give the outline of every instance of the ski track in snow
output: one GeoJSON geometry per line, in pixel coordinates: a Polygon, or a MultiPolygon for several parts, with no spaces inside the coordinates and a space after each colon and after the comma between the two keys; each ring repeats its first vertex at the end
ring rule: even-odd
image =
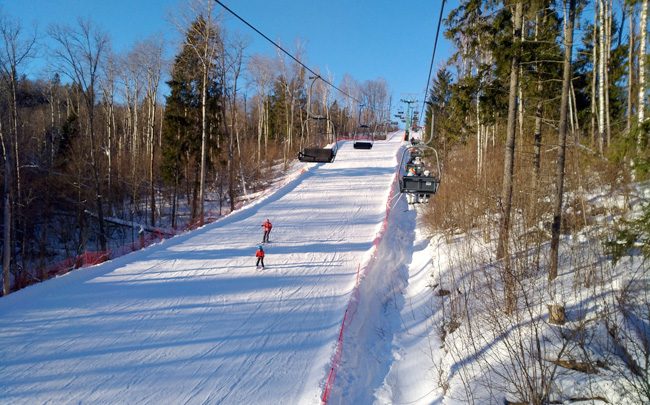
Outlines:
{"type": "MultiPolygon", "coordinates": [[[[341,321],[356,282],[357,268],[364,265],[383,221],[401,144],[398,134],[387,141],[377,141],[371,150],[353,150],[351,142],[343,143],[333,164],[310,164],[307,171],[268,197],[198,230],[91,268],[81,269],[0,299],[0,402],[16,404],[53,403],[231,404],[254,403],[317,404],[336,344],[341,321]],[[261,222],[267,217],[274,223],[270,243],[266,245],[265,270],[256,270],[254,253],[262,235],[261,222]]],[[[407,274],[403,261],[410,260],[409,245],[412,241],[413,213],[396,208],[389,226],[390,237],[385,237],[374,265],[365,270],[360,292],[361,299],[344,358],[336,392],[368,403],[389,369],[391,339],[396,326],[378,316],[395,306],[407,274]],[[386,338],[378,339],[367,332],[366,318],[382,327],[386,338]],[[371,359],[380,365],[370,364],[363,347],[371,343],[371,359]],[[400,248],[392,253],[393,243],[400,248]]]]}

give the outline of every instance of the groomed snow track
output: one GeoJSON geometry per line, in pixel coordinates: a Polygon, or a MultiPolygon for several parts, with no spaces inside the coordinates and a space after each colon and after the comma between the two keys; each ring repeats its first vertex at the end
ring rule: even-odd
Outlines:
{"type": "MultiPolygon", "coordinates": [[[[391,207],[402,134],[396,133],[386,141],[376,141],[372,150],[354,150],[350,141],[342,144],[333,164],[308,164],[305,172],[271,195],[215,223],[132,254],[35,285],[0,299],[0,402],[16,404],[52,403],[223,404],[320,404],[339,346],[341,325],[349,304],[379,281],[366,273],[380,269],[374,261],[379,247],[384,258],[391,246],[381,248],[381,235],[390,228],[386,209],[391,207]],[[268,217],[274,225],[263,271],[255,268],[254,252],[262,234],[261,223],[268,217]],[[364,279],[374,280],[364,287],[364,279]]],[[[353,373],[348,369],[342,374],[344,386],[334,393],[338,402],[347,392],[369,401],[372,393],[350,388],[353,373]]],[[[379,385],[389,365],[383,364],[374,374],[370,385],[379,385]]],[[[390,278],[395,289],[403,273],[397,269],[390,278]]],[[[407,228],[401,240],[407,245],[413,241],[407,228]]],[[[389,260],[395,263],[410,259],[402,254],[389,260]]],[[[363,364],[353,355],[347,365],[363,364]]],[[[410,216],[406,226],[412,230],[414,222],[410,216]]]]}

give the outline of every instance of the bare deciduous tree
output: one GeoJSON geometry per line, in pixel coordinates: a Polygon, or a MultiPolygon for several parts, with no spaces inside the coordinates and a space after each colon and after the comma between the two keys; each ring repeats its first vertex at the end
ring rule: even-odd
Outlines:
{"type": "Polygon", "coordinates": [[[106,138],[107,172],[107,187],[109,195],[109,202],[113,183],[113,157],[114,141],[116,132],[115,117],[115,103],[116,81],[118,67],[115,55],[109,55],[103,75],[100,80],[100,86],[102,90],[102,98],[105,117],[106,133],[106,138]]]}
{"type": "Polygon", "coordinates": [[[606,36],[606,26],[605,22],[606,18],[605,5],[606,0],[598,0],[598,29],[599,33],[598,38],[599,57],[598,62],[598,148],[600,155],[604,154],[606,135],[606,117],[605,119],[606,113],[605,109],[606,105],[605,100],[606,87],[605,74],[607,59],[606,45],[607,41],[606,36]]]}
{"type": "MultiPolygon", "coordinates": [[[[645,121],[645,111],[646,105],[645,100],[646,94],[645,71],[646,69],[645,64],[647,57],[646,51],[647,33],[648,0],[644,0],[641,4],[640,31],[639,56],[638,58],[639,70],[639,81],[638,104],[638,123],[642,125],[645,121]]],[[[640,145],[643,140],[641,130],[639,134],[638,144],[640,145]]]]}
{"type": "Polygon", "coordinates": [[[598,146],[600,149],[600,141],[598,140],[597,119],[598,115],[597,96],[597,81],[598,73],[597,75],[598,57],[598,48],[597,44],[598,36],[598,30],[596,26],[596,23],[598,19],[598,7],[594,6],[594,24],[592,32],[592,63],[593,67],[592,72],[592,77],[590,89],[590,104],[591,138],[593,146],[598,146]]]}
{"type": "Polygon", "coordinates": [[[9,183],[11,179],[11,166],[10,147],[2,130],[2,123],[0,119],[0,140],[2,143],[2,149],[4,160],[4,177],[3,196],[4,194],[3,203],[3,258],[2,291],[3,295],[7,295],[10,291],[10,268],[12,255],[11,250],[11,204],[12,200],[11,195],[11,187],[9,183]]]}
{"type": "MultiPolygon", "coordinates": [[[[506,313],[510,313],[514,308],[515,303],[514,280],[509,258],[509,246],[513,188],[515,145],[515,133],[517,105],[517,92],[519,76],[519,67],[520,53],[517,49],[513,54],[511,62],[508,108],[507,129],[505,150],[504,169],[501,199],[501,216],[498,243],[496,256],[497,260],[503,260],[505,289],[506,293],[505,300],[506,313]]],[[[515,6],[515,10],[513,18],[513,42],[517,48],[520,43],[523,8],[522,2],[518,1],[515,6]]]]}
{"type": "MultiPolygon", "coordinates": [[[[156,147],[155,134],[156,116],[158,92],[163,64],[163,45],[162,41],[152,38],[137,43],[134,48],[135,57],[138,66],[144,77],[144,97],[146,118],[145,147],[149,162],[149,190],[150,200],[149,204],[150,216],[150,225],[155,227],[156,219],[156,200],[154,172],[155,168],[156,147]]],[[[133,107],[137,108],[137,104],[133,107]]]]}
{"type": "MultiPolygon", "coordinates": [[[[237,104],[238,90],[238,84],[242,71],[244,50],[246,46],[245,42],[239,38],[230,41],[229,51],[225,53],[228,61],[231,91],[227,92],[227,97],[229,104],[231,123],[231,131],[233,131],[235,136],[238,155],[238,163],[242,188],[244,195],[247,195],[247,191],[242,162],[242,158],[240,132],[238,118],[238,108],[237,104]]],[[[231,195],[231,203],[234,210],[234,196],[231,195]]],[[[247,119],[245,110],[244,113],[244,121],[247,119]]],[[[233,178],[230,182],[234,182],[233,178]]]]}
{"type": "Polygon", "coordinates": [[[12,251],[11,234],[13,219],[11,213],[12,206],[18,199],[19,207],[21,196],[21,183],[18,138],[18,125],[17,90],[18,69],[28,58],[32,56],[36,39],[35,35],[27,37],[23,35],[21,25],[4,16],[0,16],[0,68],[3,80],[8,87],[11,99],[10,103],[11,121],[9,136],[5,136],[0,125],[0,138],[2,142],[3,154],[5,164],[3,222],[4,226],[3,237],[3,283],[2,291],[4,296],[10,292],[10,279],[9,275],[12,251]]]}
{"type": "Polygon", "coordinates": [[[189,24],[184,25],[185,28],[189,27],[193,32],[185,36],[186,43],[195,53],[201,64],[200,68],[202,76],[201,95],[201,132],[201,145],[200,168],[199,191],[199,224],[204,224],[204,210],[206,167],[208,133],[207,128],[207,97],[209,80],[213,77],[214,73],[215,59],[220,46],[221,36],[219,27],[213,14],[213,6],[214,2],[211,0],[195,0],[190,5],[191,11],[194,16],[189,24]]]}
{"type": "MultiPolygon", "coordinates": [[[[293,133],[296,105],[297,103],[298,93],[303,86],[305,79],[305,70],[296,63],[289,62],[289,68],[283,55],[278,51],[278,66],[279,64],[282,79],[281,84],[283,85],[285,93],[285,124],[286,138],[283,149],[284,163],[286,167],[288,156],[288,152],[292,149],[294,136],[293,133]]],[[[303,59],[304,47],[298,42],[295,54],[297,59],[301,61],[303,59]]]]}
{"type": "Polygon", "coordinates": [[[626,134],[630,132],[632,124],[633,97],[634,69],[634,60],[635,52],[634,54],[635,40],[635,20],[634,5],[629,5],[630,9],[629,20],[629,30],[628,53],[628,64],[627,87],[627,100],[626,123],[626,134]]]}
{"type": "Polygon", "coordinates": [[[90,161],[95,189],[95,199],[99,226],[98,237],[101,251],[107,251],[107,246],[104,219],[102,184],[99,171],[99,163],[97,152],[100,146],[97,142],[95,131],[95,110],[96,92],[98,83],[100,62],[108,51],[110,45],[108,35],[94,26],[90,21],[79,19],[76,28],[54,25],[50,27],[49,33],[56,44],[54,55],[59,62],[61,70],[81,88],[87,115],[87,131],[90,143],[90,161]]]}
{"type": "Polygon", "coordinates": [[[270,59],[259,55],[253,55],[249,61],[247,69],[251,77],[252,83],[256,86],[257,92],[256,96],[257,102],[257,159],[258,165],[261,161],[262,149],[262,139],[264,139],[265,150],[268,142],[268,95],[273,78],[273,64],[270,59]]]}
{"type": "Polygon", "coordinates": [[[564,53],[563,76],[561,100],[560,105],[560,117],[558,133],[558,143],[559,147],[557,160],[555,201],[552,228],[552,235],[550,251],[550,257],[549,280],[553,280],[557,277],[559,241],[561,228],[564,190],[566,141],[567,133],[567,122],[569,93],[572,69],[571,68],[571,56],[573,44],[573,28],[575,16],[575,0],[569,0],[567,5],[565,0],[565,22],[564,45],[565,49],[564,53]]]}
{"type": "Polygon", "coordinates": [[[237,118],[237,105],[238,81],[241,74],[243,55],[245,45],[241,40],[237,39],[229,41],[227,45],[224,37],[221,42],[221,47],[220,51],[223,57],[219,58],[221,65],[219,70],[221,75],[221,82],[225,85],[221,86],[225,103],[221,109],[223,128],[229,140],[228,147],[228,179],[230,207],[232,212],[235,208],[235,202],[236,198],[235,187],[235,155],[234,150],[236,145],[238,152],[239,170],[243,189],[246,194],[246,188],[241,159],[242,159],[237,118]],[[226,115],[230,115],[230,122],[229,122],[226,115]]]}

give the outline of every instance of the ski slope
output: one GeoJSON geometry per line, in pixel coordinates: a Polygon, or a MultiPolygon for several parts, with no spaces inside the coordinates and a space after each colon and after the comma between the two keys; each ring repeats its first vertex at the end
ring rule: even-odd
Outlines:
{"type": "MultiPolygon", "coordinates": [[[[16,404],[54,403],[223,404],[265,403],[318,404],[336,346],[341,323],[360,271],[369,260],[384,218],[399,159],[401,136],[398,132],[386,141],[376,141],[372,150],[354,150],[350,141],[341,145],[335,162],[328,164],[310,164],[305,172],[267,198],[203,228],[97,266],[76,271],[0,299],[0,402],[16,404]],[[268,217],[273,224],[271,243],[266,246],[265,270],[256,270],[254,254],[262,235],[261,223],[268,217]]],[[[388,366],[384,364],[374,382],[380,385],[388,366]]]]}

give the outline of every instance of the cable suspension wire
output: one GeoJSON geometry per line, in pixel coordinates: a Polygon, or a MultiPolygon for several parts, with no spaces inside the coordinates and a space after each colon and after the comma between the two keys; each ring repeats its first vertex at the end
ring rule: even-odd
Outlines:
{"type": "Polygon", "coordinates": [[[435,38],[433,51],[431,59],[429,72],[428,76],[427,83],[421,110],[420,117],[424,117],[424,107],[428,100],[428,92],[431,79],[433,66],[434,62],[439,35],[442,19],[445,4],[446,0],[442,0],[441,5],[440,12],[436,34],[435,38]]]}
{"type": "Polygon", "coordinates": [[[285,54],[294,61],[300,65],[316,77],[321,79],[322,81],[357,103],[361,103],[360,101],[339,88],[321,76],[313,70],[307,66],[278,44],[272,40],[267,36],[236,13],[220,1],[218,0],[213,0],[217,3],[227,11],[261,36],[285,54]]]}

